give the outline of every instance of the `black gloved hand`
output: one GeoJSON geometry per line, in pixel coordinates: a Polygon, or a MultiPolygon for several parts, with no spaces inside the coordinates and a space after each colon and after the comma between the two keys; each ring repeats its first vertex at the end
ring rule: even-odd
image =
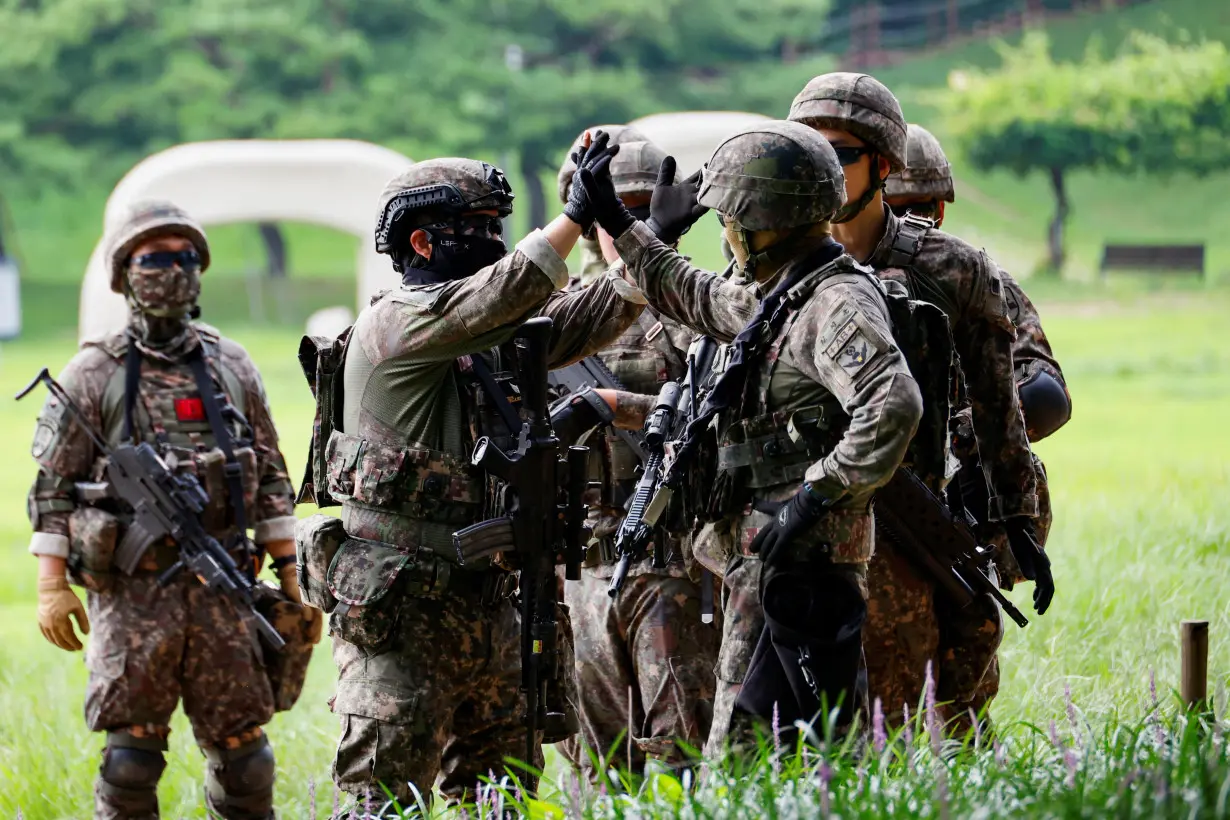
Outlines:
{"type": "Polygon", "coordinates": [[[579,168],[573,180],[573,188],[581,187],[589,202],[592,213],[599,225],[615,240],[635,224],[636,220],[629,212],[616,192],[610,175],[609,162],[591,167],[579,168]]]}
{"type": "Polygon", "coordinates": [[[595,405],[584,394],[571,394],[552,405],[550,409],[550,421],[555,434],[563,445],[572,445],[587,431],[609,419],[603,417],[595,405]]]}
{"type": "Polygon", "coordinates": [[[1049,558],[1038,543],[1031,517],[1025,516],[1014,516],[1003,522],[1012,553],[1024,577],[1034,582],[1035,586],[1033,597],[1035,610],[1039,615],[1044,614],[1053,599],[1055,588],[1049,558]]]}
{"type": "Polygon", "coordinates": [[[771,521],[758,532],[750,546],[750,551],[754,554],[758,554],[766,566],[773,566],[784,557],[784,548],[795,538],[822,517],[829,507],[825,500],[813,492],[806,483],[791,498],[779,507],[771,521]]]}
{"type": "Polygon", "coordinates": [[[668,155],[661,163],[650,203],[650,217],[645,223],[661,241],[672,246],[710,209],[697,201],[701,178],[700,170],[678,183],[674,182],[677,161],[668,155]]]}
{"type": "Polygon", "coordinates": [[[570,156],[577,168],[570,186],[568,199],[564,207],[563,213],[582,227],[583,231],[588,231],[594,222],[595,216],[591,200],[583,186],[578,184],[578,175],[583,168],[596,175],[604,174],[609,181],[608,167],[612,157],[618,153],[619,145],[609,146],[609,134],[598,130],[593,136],[590,146],[580,148],[570,156]]]}

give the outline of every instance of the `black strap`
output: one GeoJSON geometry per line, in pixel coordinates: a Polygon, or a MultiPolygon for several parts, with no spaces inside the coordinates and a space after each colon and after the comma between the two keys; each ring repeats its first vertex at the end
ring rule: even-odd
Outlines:
{"type": "Polygon", "coordinates": [[[470,357],[473,371],[485,393],[492,402],[508,429],[510,434],[515,437],[520,433],[523,425],[521,417],[500,388],[494,377],[493,373],[479,354],[475,354],[470,357]]]}
{"type": "Polygon", "coordinates": [[[224,473],[228,496],[228,503],[242,543],[247,545],[247,522],[242,477],[242,468],[235,456],[230,432],[224,420],[213,380],[207,369],[204,353],[204,342],[187,353],[187,359],[197,385],[209,424],[219,448],[225,456],[224,473]]]}
{"type": "Polygon", "coordinates": [[[124,442],[133,443],[136,428],[134,422],[135,406],[139,392],[139,386],[141,363],[142,356],[133,339],[129,338],[126,354],[125,365],[125,386],[123,436],[124,442]]]}

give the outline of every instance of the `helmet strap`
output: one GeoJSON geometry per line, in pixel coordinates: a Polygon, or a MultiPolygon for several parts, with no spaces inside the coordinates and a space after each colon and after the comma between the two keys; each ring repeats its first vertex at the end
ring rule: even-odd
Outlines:
{"type": "Polygon", "coordinates": [[[852,220],[870,204],[878,192],[884,187],[886,179],[879,175],[879,162],[880,155],[876,152],[870,152],[866,155],[869,157],[872,171],[871,179],[865,192],[855,201],[846,203],[834,214],[830,221],[835,224],[847,223],[852,220]]]}

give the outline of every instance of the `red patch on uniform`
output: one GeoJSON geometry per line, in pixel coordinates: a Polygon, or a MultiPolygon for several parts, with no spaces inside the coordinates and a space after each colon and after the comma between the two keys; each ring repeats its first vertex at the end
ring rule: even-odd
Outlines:
{"type": "Polygon", "coordinates": [[[202,399],[198,397],[191,398],[183,398],[174,400],[174,406],[177,419],[182,422],[201,422],[206,420],[206,416],[202,399]]]}

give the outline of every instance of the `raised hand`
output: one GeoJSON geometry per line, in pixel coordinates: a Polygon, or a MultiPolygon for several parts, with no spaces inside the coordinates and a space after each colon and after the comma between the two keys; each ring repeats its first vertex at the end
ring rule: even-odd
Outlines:
{"type": "Polygon", "coordinates": [[[579,183],[579,177],[582,171],[587,171],[597,177],[605,176],[609,183],[609,163],[619,150],[619,145],[609,146],[609,135],[601,131],[597,131],[593,139],[572,154],[571,158],[577,167],[564,209],[564,214],[588,232],[596,218],[592,202],[585,187],[579,183]]]}
{"type": "Polygon", "coordinates": [[[701,170],[675,184],[676,160],[669,155],[661,163],[650,205],[650,215],[646,224],[662,242],[673,246],[708,209],[697,201],[701,180],[701,170]]]}

